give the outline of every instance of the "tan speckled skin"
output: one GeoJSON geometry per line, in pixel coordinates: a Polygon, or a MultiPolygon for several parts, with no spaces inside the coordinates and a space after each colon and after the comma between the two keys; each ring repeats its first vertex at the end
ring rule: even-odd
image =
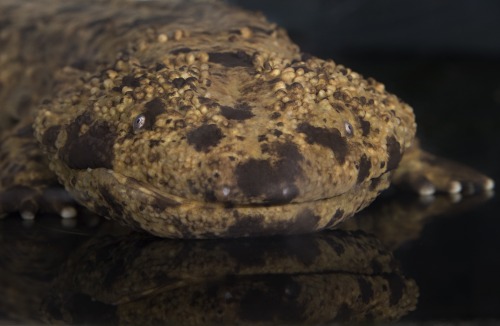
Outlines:
{"type": "Polygon", "coordinates": [[[220,4],[209,11],[202,5],[192,4],[183,8],[154,9],[154,14],[164,13],[176,18],[152,23],[141,37],[137,39],[137,30],[130,31],[126,53],[117,51],[117,61],[99,66],[97,72],[67,72],[84,81],[61,87],[60,96],[42,107],[35,124],[37,139],[48,149],[52,169],[77,200],[93,210],[139,227],[157,235],[180,237],[199,236],[237,236],[280,233],[295,233],[330,227],[367,205],[388,183],[388,177],[382,175],[396,167],[402,152],[411,142],[415,129],[412,110],[376,82],[364,80],[357,74],[332,62],[303,56],[282,30],[258,16],[220,4]],[[133,122],[140,113],[146,116],[146,127],[133,129],[133,122]],[[208,17],[195,20],[198,10],[208,17]],[[372,179],[383,180],[372,187],[372,179]]]}
{"type": "MultiPolygon", "coordinates": [[[[35,135],[50,159],[50,168],[74,198],[91,210],[160,236],[173,237],[216,237],[308,232],[332,227],[369,204],[389,183],[390,175],[413,140],[416,126],[411,108],[384,89],[383,85],[332,62],[305,55],[289,39],[284,31],[257,14],[241,10],[216,1],[154,1],[136,2],[123,0],[111,2],[36,1],[32,3],[4,2],[7,25],[1,36],[8,49],[0,64],[9,68],[0,72],[2,113],[8,122],[20,115],[29,121],[35,116],[35,135]],[[28,105],[43,100],[43,106],[28,105]]],[[[44,164],[37,166],[38,174],[50,177],[51,173],[44,164]]],[[[1,188],[9,188],[2,176],[1,188]]],[[[3,137],[9,138],[11,131],[6,131],[3,137]]]]}
{"type": "MultiPolygon", "coordinates": [[[[411,109],[373,80],[366,80],[350,70],[332,62],[304,56],[283,31],[260,16],[219,3],[181,3],[146,2],[138,3],[76,5],[60,4],[38,13],[37,33],[53,43],[41,44],[42,57],[51,56],[54,60],[38,61],[34,52],[33,67],[53,73],[52,87],[57,96],[44,102],[34,124],[36,136],[49,156],[51,169],[74,197],[90,209],[162,236],[184,237],[237,236],[264,234],[305,232],[333,226],[367,205],[389,184],[387,172],[395,168],[405,148],[411,144],[416,129],[411,109]],[[134,122],[141,113],[146,117],[145,126],[133,129],[134,122]],[[55,73],[56,66],[73,65],[55,73]]],[[[17,9],[20,25],[34,21],[20,4],[17,9]]]]}

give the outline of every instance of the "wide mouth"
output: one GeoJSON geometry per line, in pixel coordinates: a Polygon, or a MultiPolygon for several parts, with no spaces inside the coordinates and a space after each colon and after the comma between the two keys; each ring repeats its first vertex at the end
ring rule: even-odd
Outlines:
{"type": "MultiPolygon", "coordinates": [[[[261,201],[251,202],[245,201],[241,203],[235,202],[228,200],[217,200],[216,198],[212,198],[212,200],[200,200],[185,198],[173,195],[153,185],[140,181],[134,178],[121,175],[126,181],[127,186],[137,189],[141,189],[141,191],[154,197],[168,205],[173,207],[187,204],[206,207],[221,207],[229,209],[230,208],[242,208],[275,207],[286,205],[300,205],[318,202],[335,200],[335,198],[339,198],[350,190],[338,195],[313,199],[292,201],[288,201],[285,196],[292,191],[292,186],[289,187],[285,186],[278,189],[275,193],[283,194],[283,196],[276,195],[276,196],[261,201]]],[[[225,192],[223,188],[221,192],[225,192]]]]}
{"type": "Polygon", "coordinates": [[[331,228],[371,203],[378,193],[389,185],[389,174],[385,174],[380,178],[362,183],[344,194],[332,197],[297,203],[229,205],[223,202],[205,202],[189,200],[161,192],[150,185],[105,169],[96,169],[78,172],[77,181],[71,191],[83,204],[98,213],[138,229],[141,229],[158,236],[172,238],[224,238],[308,233],[327,228],[331,228]]]}

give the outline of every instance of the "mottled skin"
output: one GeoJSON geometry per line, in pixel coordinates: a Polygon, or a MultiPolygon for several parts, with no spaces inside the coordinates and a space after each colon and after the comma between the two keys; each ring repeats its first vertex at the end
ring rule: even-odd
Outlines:
{"type": "Polygon", "coordinates": [[[3,132],[0,153],[0,212],[20,211],[24,217],[31,218],[38,210],[59,211],[64,217],[73,215],[70,197],[57,200],[46,194],[58,180],[78,203],[100,214],[160,236],[171,237],[228,237],[307,232],[332,227],[368,205],[389,183],[405,152],[403,163],[396,173],[396,183],[405,182],[422,194],[440,190],[459,191],[463,183],[478,189],[493,188],[493,182],[485,176],[459,165],[441,167],[442,161],[420,150],[414,139],[416,125],[411,108],[372,79],[367,79],[340,65],[303,54],[289,39],[284,31],[261,16],[214,1],[190,1],[142,2],[122,1],[85,3],[47,0],[30,3],[2,1],[1,42],[6,52],[0,59],[0,109],[5,124],[18,122],[3,132]]]}

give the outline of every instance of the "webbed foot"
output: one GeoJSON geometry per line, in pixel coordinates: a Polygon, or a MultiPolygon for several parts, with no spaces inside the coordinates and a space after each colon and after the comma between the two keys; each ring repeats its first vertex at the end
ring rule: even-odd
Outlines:
{"type": "Polygon", "coordinates": [[[12,214],[19,213],[23,219],[30,220],[34,219],[37,214],[46,213],[55,213],[64,218],[76,217],[77,211],[77,205],[75,201],[57,181],[56,177],[48,166],[48,162],[33,135],[33,130],[30,123],[26,121],[15,128],[4,132],[0,138],[0,218],[12,214]]]}
{"type": "Polygon", "coordinates": [[[404,157],[394,175],[393,180],[394,184],[401,187],[409,188],[423,196],[433,195],[436,192],[446,192],[452,194],[463,193],[461,194],[470,195],[490,191],[494,189],[494,181],[485,175],[467,166],[432,154],[422,150],[417,143],[405,153],[404,157]]]}
{"type": "Polygon", "coordinates": [[[26,220],[33,220],[38,214],[49,213],[54,213],[58,214],[63,218],[73,218],[77,216],[77,205],[65,189],[59,186],[34,188],[26,186],[14,186],[10,188],[0,190],[0,217],[4,217],[10,214],[19,213],[22,218],[26,220]]]}

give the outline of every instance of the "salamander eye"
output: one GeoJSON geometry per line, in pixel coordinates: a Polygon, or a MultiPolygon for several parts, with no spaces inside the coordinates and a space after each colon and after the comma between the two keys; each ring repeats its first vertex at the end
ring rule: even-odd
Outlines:
{"type": "Polygon", "coordinates": [[[133,131],[136,132],[140,131],[145,126],[146,122],[146,118],[144,114],[140,114],[134,119],[133,124],[133,131]]]}
{"type": "Polygon", "coordinates": [[[352,125],[348,122],[344,122],[344,125],[347,136],[352,136],[354,131],[352,125]]]}

